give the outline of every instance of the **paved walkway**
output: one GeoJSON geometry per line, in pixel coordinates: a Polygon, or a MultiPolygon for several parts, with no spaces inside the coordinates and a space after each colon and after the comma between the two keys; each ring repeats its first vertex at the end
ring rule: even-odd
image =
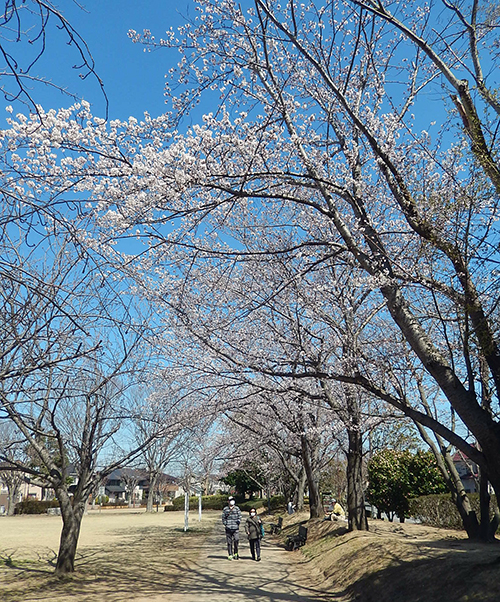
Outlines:
{"type": "Polygon", "coordinates": [[[171,602],[240,602],[244,601],[263,602],[332,602],[339,599],[320,591],[319,586],[308,572],[300,552],[288,552],[266,539],[262,543],[262,562],[256,562],[252,560],[246,536],[242,532],[241,551],[241,559],[237,561],[228,561],[225,549],[225,538],[222,525],[216,525],[214,531],[204,544],[199,559],[182,576],[171,593],[164,600],[171,602]]]}

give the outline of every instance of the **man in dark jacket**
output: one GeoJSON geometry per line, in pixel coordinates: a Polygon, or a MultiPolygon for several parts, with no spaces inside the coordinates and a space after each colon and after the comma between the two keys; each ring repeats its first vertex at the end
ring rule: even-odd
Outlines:
{"type": "Polygon", "coordinates": [[[238,560],[239,558],[238,550],[239,538],[239,527],[241,520],[241,512],[239,508],[236,504],[234,499],[231,495],[228,499],[228,505],[223,509],[222,516],[222,522],[225,527],[227,546],[229,560],[238,560]]]}

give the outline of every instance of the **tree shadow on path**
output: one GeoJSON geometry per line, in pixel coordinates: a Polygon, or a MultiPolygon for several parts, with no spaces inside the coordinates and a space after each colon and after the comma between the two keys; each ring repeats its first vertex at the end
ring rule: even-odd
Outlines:
{"type": "Polygon", "coordinates": [[[262,561],[258,563],[252,560],[248,548],[248,543],[244,541],[240,544],[241,560],[228,562],[225,550],[225,538],[221,527],[217,526],[205,543],[199,559],[184,572],[172,593],[174,597],[169,597],[169,602],[202,602],[231,600],[231,602],[252,600],[258,602],[331,602],[341,599],[330,593],[321,590],[319,583],[306,573],[298,559],[297,553],[289,552],[265,540],[262,549],[262,561]]]}

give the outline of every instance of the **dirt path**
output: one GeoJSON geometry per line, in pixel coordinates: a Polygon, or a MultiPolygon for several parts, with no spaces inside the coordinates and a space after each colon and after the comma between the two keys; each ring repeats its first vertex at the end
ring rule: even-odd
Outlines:
{"type": "Polygon", "coordinates": [[[241,559],[237,561],[227,561],[223,526],[216,524],[213,532],[207,539],[196,562],[182,576],[169,596],[162,599],[171,602],[238,602],[251,600],[257,602],[331,602],[334,598],[321,592],[319,582],[306,572],[303,559],[300,552],[288,552],[266,539],[262,542],[262,562],[252,561],[248,543],[243,535],[243,540],[240,545],[241,559]]]}

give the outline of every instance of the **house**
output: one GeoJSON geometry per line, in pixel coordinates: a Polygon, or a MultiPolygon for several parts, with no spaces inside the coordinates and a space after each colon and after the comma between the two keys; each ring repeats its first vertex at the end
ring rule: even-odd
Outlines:
{"type": "Polygon", "coordinates": [[[108,476],[103,485],[104,490],[103,493],[108,497],[110,502],[115,503],[121,502],[126,503],[141,503],[143,498],[143,493],[145,485],[147,481],[147,474],[144,470],[140,470],[131,468],[120,468],[115,470],[108,476]]]}
{"type": "Polygon", "coordinates": [[[452,457],[453,462],[464,486],[466,493],[476,493],[478,489],[479,469],[477,465],[461,452],[457,451],[452,457]]]}
{"type": "MultiPolygon", "coordinates": [[[[144,503],[149,494],[150,486],[147,470],[142,469],[122,468],[114,471],[110,474],[99,489],[99,495],[106,495],[111,503],[138,504],[144,503]]],[[[48,488],[42,488],[34,484],[27,475],[22,475],[20,484],[17,490],[15,503],[28,499],[45,500],[54,499],[55,494],[53,490],[48,488]]],[[[165,503],[183,494],[183,490],[177,483],[175,478],[166,474],[162,474],[154,502],[165,503]]],[[[0,470],[0,514],[7,513],[9,492],[6,483],[2,479],[0,470]]],[[[65,473],[71,478],[72,483],[68,489],[71,494],[79,481],[74,466],[70,465],[65,473]]]]}
{"type": "MultiPolygon", "coordinates": [[[[120,468],[112,472],[107,478],[101,488],[99,493],[108,496],[110,502],[115,503],[121,502],[126,503],[140,504],[146,500],[150,494],[150,483],[147,471],[143,469],[125,468],[120,468]]],[[[160,480],[158,491],[152,493],[160,498],[159,503],[175,498],[182,494],[180,487],[177,484],[175,478],[167,474],[163,474],[160,480]]]]}
{"type": "Polygon", "coordinates": [[[14,505],[23,500],[30,499],[42,500],[46,499],[51,490],[46,489],[32,483],[28,475],[22,473],[6,471],[2,473],[2,465],[0,465],[0,514],[5,514],[9,506],[9,495],[14,495],[14,505]],[[11,489],[9,492],[9,481],[11,489]]]}

